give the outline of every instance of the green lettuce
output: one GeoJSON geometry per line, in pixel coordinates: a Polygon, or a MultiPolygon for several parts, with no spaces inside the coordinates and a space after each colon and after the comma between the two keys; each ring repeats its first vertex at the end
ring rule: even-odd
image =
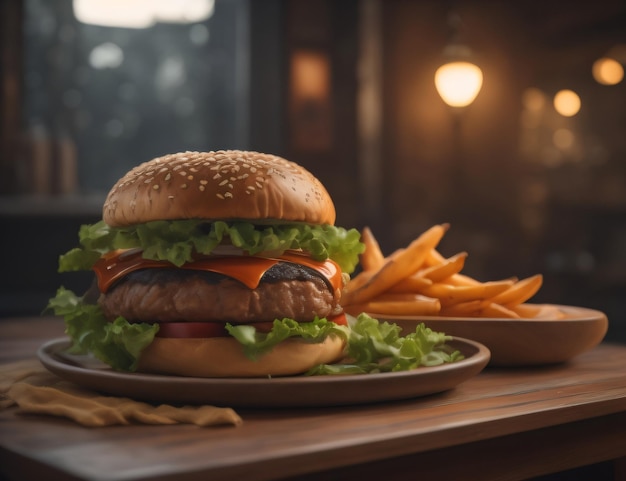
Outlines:
{"type": "Polygon", "coordinates": [[[79,232],[80,247],[76,247],[59,258],[59,272],[89,270],[103,253],[119,249],[142,248],[144,258],[155,260],[166,260],[177,266],[192,261],[193,253],[209,254],[226,238],[233,245],[253,255],[263,252],[278,255],[289,249],[302,249],[310,253],[315,260],[331,259],[338,263],[342,271],[349,274],[353,272],[359,261],[359,254],[363,252],[365,246],[360,240],[360,232],[356,229],[349,229],[328,225],[288,224],[258,225],[247,222],[231,222],[218,221],[210,223],[204,220],[189,219],[170,221],[153,221],[129,227],[111,227],[102,221],[91,225],[83,225],[79,232]]]}
{"type": "Polygon", "coordinates": [[[411,370],[423,366],[433,366],[458,361],[464,358],[460,352],[452,349],[445,343],[452,338],[444,333],[434,331],[421,323],[417,325],[415,331],[404,336],[400,335],[401,329],[396,323],[381,322],[364,313],[355,318],[351,318],[346,357],[344,362],[331,365],[319,365],[308,372],[309,375],[332,374],[354,374],[411,370]]]}
{"type": "Polygon", "coordinates": [[[259,332],[251,325],[238,325],[226,324],[226,331],[240,342],[247,357],[253,360],[269,351],[278,344],[289,338],[298,337],[307,342],[317,343],[322,342],[329,336],[338,336],[347,341],[350,328],[335,323],[323,318],[316,318],[312,321],[301,323],[289,318],[278,319],[274,320],[272,329],[266,333],[259,332]]]}
{"type": "Polygon", "coordinates": [[[129,323],[124,317],[119,317],[112,322],[108,322],[98,305],[88,303],[68,289],[62,287],[57,290],[56,296],[50,300],[48,306],[56,315],[61,316],[65,319],[65,332],[73,342],[69,352],[73,354],[85,354],[90,353],[116,370],[123,371],[135,371],[140,354],[146,347],[150,345],[159,329],[158,324],[138,323],[129,323]]]}

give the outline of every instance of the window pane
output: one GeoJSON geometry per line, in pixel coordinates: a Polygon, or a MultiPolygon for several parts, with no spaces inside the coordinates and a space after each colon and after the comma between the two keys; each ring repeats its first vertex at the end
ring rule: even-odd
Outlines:
{"type": "MultiPolygon", "coordinates": [[[[76,151],[76,166],[71,162],[52,165],[49,170],[65,169],[64,176],[72,176],[76,168],[78,191],[86,193],[107,191],[116,180],[134,165],[158,155],[183,150],[204,150],[247,147],[248,87],[248,0],[216,0],[211,17],[190,23],[158,20],[146,28],[113,27],[81,23],[75,17],[72,1],[26,0],[25,5],[24,55],[24,122],[31,141],[54,148],[48,139],[62,140],[76,151]]],[[[127,9],[135,0],[108,3],[110,10],[115,4],[127,9]]],[[[145,2],[141,4],[172,6],[167,2],[145,2]]]]}

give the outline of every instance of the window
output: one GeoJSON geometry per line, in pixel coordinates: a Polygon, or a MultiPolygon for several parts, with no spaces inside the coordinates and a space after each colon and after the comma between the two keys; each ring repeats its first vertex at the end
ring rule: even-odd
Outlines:
{"type": "MultiPolygon", "coordinates": [[[[91,193],[106,192],[114,182],[133,166],[152,157],[181,150],[207,150],[225,148],[248,148],[249,50],[248,0],[185,1],[175,4],[203,4],[212,8],[205,19],[194,21],[172,21],[167,11],[152,19],[154,23],[144,28],[106,26],[83,23],[76,18],[77,6],[103,2],[24,0],[22,121],[29,151],[28,162],[20,167],[24,188],[39,193],[91,193]]],[[[142,13],[161,4],[171,10],[172,2],[132,0],[142,5],[142,13]]],[[[129,9],[130,1],[105,2],[108,13],[116,8],[129,9]]],[[[132,11],[126,11],[126,19],[131,19],[132,11]]]]}

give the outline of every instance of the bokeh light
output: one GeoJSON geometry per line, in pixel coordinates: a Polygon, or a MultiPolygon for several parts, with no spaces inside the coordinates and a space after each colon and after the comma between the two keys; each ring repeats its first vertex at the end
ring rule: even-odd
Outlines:
{"type": "Polygon", "coordinates": [[[558,113],[566,117],[571,117],[577,114],[581,107],[581,100],[577,93],[568,89],[563,89],[556,93],[553,103],[555,108],[558,113]]]}

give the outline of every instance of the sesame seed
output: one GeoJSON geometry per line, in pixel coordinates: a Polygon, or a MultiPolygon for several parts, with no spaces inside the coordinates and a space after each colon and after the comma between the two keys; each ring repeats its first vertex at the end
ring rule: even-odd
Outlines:
{"type": "Polygon", "coordinates": [[[200,180],[200,184],[204,185],[208,184],[208,181],[206,180],[200,180]]]}
{"type": "Polygon", "coordinates": [[[226,179],[222,181],[219,184],[219,186],[223,186],[229,182],[228,179],[226,179]]]}
{"type": "Polygon", "coordinates": [[[157,184],[156,184],[152,186],[154,187],[152,188],[155,190],[157,190],[161,187],[157,184]]]}
{"type": "Polygon", "coordinates": [[[164,180],[166,181],[169,181],[171,178],[171,173],[168,172],[169,173],[165,176],[164,180]]]}
{"type": "Polygon", "coordinates": [[[216,196],[217,197],[223,200],[224,199],[224,195],[223,195],[219,193],[217,193],[216,196]]]}
{"type": "Polygon", "coordinates": [[[192,175],[188,175],[190,176],[187,176],[188,181],[189,180],[193,180],[194,176],[192,175]]]}
{"type": "Polygon", "coordinates": [[[188,187],[186,183],[185,184],[181,184],[181,188],[183,189],[187,189],[187,187],[188,187]]]}
{"type": "Polygon", "coordinates": [[[205,190],[205,186],[204,185],[200,185],[199,188],[200,191],[204,191],[205,190]]]}
{"type": "Polygon", "coordinates": [[[233,194],[230,192],[226,192],[224,195],[224,197],[233,198],[233,194]]]}

